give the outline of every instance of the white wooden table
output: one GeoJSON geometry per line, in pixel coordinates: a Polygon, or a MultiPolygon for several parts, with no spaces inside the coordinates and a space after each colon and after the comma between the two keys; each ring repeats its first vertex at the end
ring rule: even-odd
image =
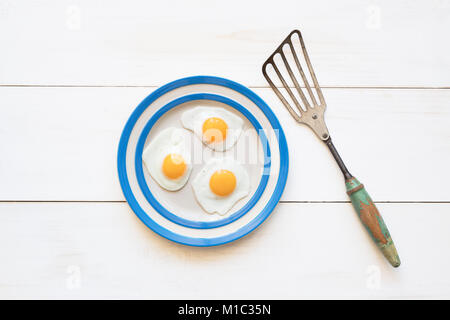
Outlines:
{"type": "Polygon", "coordinates": [[[416,1],[236,1],[36,1],[0,0],[0,298],[399,298],[450,298],[450,124],[450,0],[416,1]],[[285,128],[290,150],[290,173],[281,203],[262,226],[241,240],[220,247],[197,248],[178,245],[156,235],[138,220],[123,198],[116,172],[116,155],[119,136],[130,113],[142,99],[160,85],[180,77],[202,74],[226,77],[250,87],[269,104],[285,128]],[[327,123],[336,145],[350,169],[367,187],[389,226],[403,263],[398,270],[390,267],[367,235],[348,201],[341,175],[326,147],[307,128],[296,125],[266,83],[260,71],[263,61],[293,28],[301,29],[328,104],[327,123]]]}

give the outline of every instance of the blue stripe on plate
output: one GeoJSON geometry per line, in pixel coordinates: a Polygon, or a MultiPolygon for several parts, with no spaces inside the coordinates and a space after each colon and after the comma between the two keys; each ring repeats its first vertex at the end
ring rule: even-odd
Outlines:
{"type": "Polygon", "coordinates": [[[267,142],[267,138],[260,124],[252,114],[248,110],[238,103],[228,98],[216,94],[198,93],[180,97],[170,102],[157,111],[150,119],[144,128],[139,138],[136,149],[135,158],[135,169],[137,178],[140,188],[147,200],[157,212],[169,220],[180,225],[192,228],[205,229],[220,227],[228,224],[238,219],[248,212],[257,203],[265,189],[269,178],[270,170],[270,148],[267,142]],[[181,104],[197,100],[207,100],[220,102],[229,105],[243,114],[251,123],[259,134],[264,152],[264,166],[260,182],[257,189],[251,199],[239,210],[227,217],[219,220],[209,222],[189,220],[182,218],[168,210],[158,202],[149,189],[144,176],[142,161],[142,155],[145,142],[151,129],[162,115],[181,104]]]}

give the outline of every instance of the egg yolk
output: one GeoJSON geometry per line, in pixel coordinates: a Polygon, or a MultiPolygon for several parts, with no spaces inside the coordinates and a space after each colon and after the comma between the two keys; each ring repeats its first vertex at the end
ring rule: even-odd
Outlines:
{"type": "Polygon", "coordinates": [[[169,178],[170,179],[176,179],[182,176],[186,170],[186,164],[182,156],[178,154],[169,154],[164,158],[162,166],[162,170],[165,176],[169,178]]]}
{"type": "Polygon", "coordinates": [[[211,191],[215,194],[219,196],[226,196],[232,193],[236,186],[236,178],[234,174],[230,171],[226,170],[219,170],[214,172],[211,177],[209,183],[211,191]]]}
{"type": "Polygon", "coordinates": [[[226,139],[226,136],[228,127],[226,123],[223,119],[215,117],[211,117],[206,120],[203,124],[202,130],[204,139],[209,143],[216,142],[220,142],[226,139]]]}

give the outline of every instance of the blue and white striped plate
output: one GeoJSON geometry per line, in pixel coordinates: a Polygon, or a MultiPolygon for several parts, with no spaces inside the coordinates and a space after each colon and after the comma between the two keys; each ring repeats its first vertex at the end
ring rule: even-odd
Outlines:
{"type": "Polygon", "coordinates": [[[278,202],[284,189],[288,172],[288,150],[285,136],[278,120],[264,101],[249,89],[235,82],[222,78],[207,76],[195,76],[177,80],[163,86],[152,93],[140,103],[127,121],[120,140],[118,154],[118,171],[120,183],[125,197],[132,209],[142,222],[159,235],[176,242],[194,246],[211,246],[227,243],[246,235],[260,225],[270,214],[278,202]],[[251,188],[249,196],[239,201],[225,216],[205,213],[195,199],[190,183],[203,161],[216,153],[206,147],[202,147],[192,150],[194,159],[200,158],[194,165],[192,174],[186,186],[178,192],[169,192],[158,186],[147,173],[142,162],[142,152],[149,141],[161,130],[169,126],[182,127],[179,120],[182,113],[195,105],[218,106],[224,108],[240,116],[245,122],[244,131],[236,146],[227,151],[227,156],[232,156],[245,165],[250,177],[251,188]]]}

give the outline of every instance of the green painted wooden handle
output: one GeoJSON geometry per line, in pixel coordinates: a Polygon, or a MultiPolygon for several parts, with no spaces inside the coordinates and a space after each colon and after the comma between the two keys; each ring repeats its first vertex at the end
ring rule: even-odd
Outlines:
{"type": "Polygon", "coordinates": [[[346,186],[347,192],[356,211],[361,221],[372,238],[392,266],[398,267],[401,263],[395,246],[388,230],[378,210],[363,185],[355,178],[353,177],[346,180],[346,186]]]}

